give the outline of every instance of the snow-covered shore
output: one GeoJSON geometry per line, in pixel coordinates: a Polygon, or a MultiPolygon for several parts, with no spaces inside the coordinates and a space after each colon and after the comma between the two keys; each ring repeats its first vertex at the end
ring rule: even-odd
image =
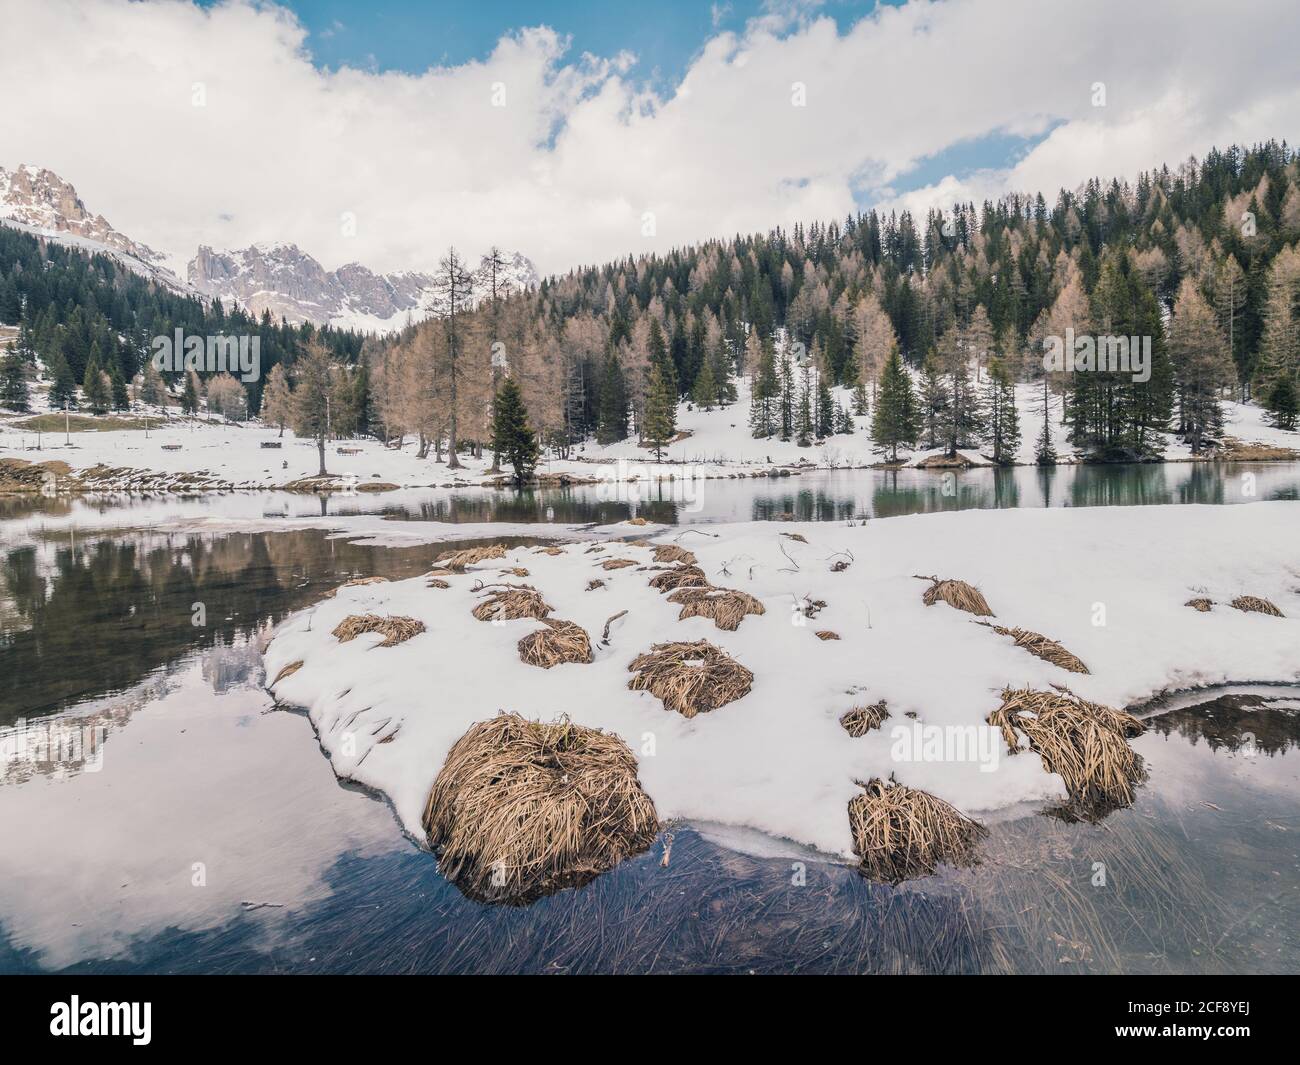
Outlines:
{"type": "Polygon", "coordinates": [[[1064,784],[1031,753],[1011,755],[997,732],[981,729],[977,744],[957,757],[941,743],[935,758],[918,741],[982,725],[1004,686],[1066,686],[1084,698],[1120,708],[1166,691],[1233,682],[1294,682],[1300,678],[1300,502],[1273,502],[1244,507],[1189,506],[966,512],[885,519],[857,525],[806,523],[716,525],[654,537],[692,550],[711,583],[755,595],[767,609],[728,633],[706,618],[678,619],[679,608],[649,586],[650,548],[617,543],[568,545],[556,556],[521,547],[430,589],[424,579],[349,587],[281,625],[265,656],[268,680],[298,661],[303,665],[273,686],[278,700],[306,708],[337,774],[388,794],[404,827],[418,838],[424,799],[453,742],[472,724],[506,708],[543,721],[567,713],[575,722],[616,731],[637,755],[641,780],[663,816],[746,827],[847,858],[853,849],[845,810],[859,780],[892,775],[982,818],[1018,803],[1064,797],[1064,784]],[[738,700],[689,720],[665,709],[653,694],[627,690],[629,662],[657,642],[704,639],[724,649],[754,673],[753,690],[738,700]],[[551,616],[576,622],[591,634],[595,661],[544,670],[521,663],[515,644],[542,625],[536,621],[479,622],[471,616],[477,582],[504,581],[534,585],[554,609],[551,616]],[[1055,638],[1087,664],[1090,675],[1067,674],[942,602],[926,608],[916,573],[959,578],[981,587],[1001,625],[1023,627],[1055,638]],[[341,643],[330,634],[343,617],[358,614],[401,615],[421,620],[427,630],[397,647],[379,647],[376,634],[341,643]],[[837,721],[847,709],[884,699],[891,715],[882,728],[851,738],[837,721]],[[1240,594],[1268,597],[1286,617],[1239,612],[1227,603],[1240,594]],[[1184,605],[1196,596],[1216,602],[1207,614],[1184,605]],[[637,565],[604,570],[609,558],[631,558],[637,565]],[[809,600],[826,602],[810,619],[801,609],[809,600]],[[599,640],[607,619],[626,609],[610,626],[608,645],[599,640]],[[504,567],[525,567],[527,577],[501,574],[504,567]],[[818,630],[834,631],[840,640],[818,640],[818,630]]]}
{"type": "MultiPolygon", "coordinates": [[[[315,443],[254,421],[242,424],[153,416],[145,428],[91,432],[36,432],[22,428],[23,418],[0,416],[0,459],[13,458],[35,463],[62,461],[78,473],[102,467],[84,487],[98,491],[169,491],[185,493],[278,488],[314,477],[319,468],[315,443]]],[[[542,477],[582,482],[759,476],[774,468],[863,468],[882,464],[868,436],[869,418],[855,418],[857,430],[808,447],[777,439],[753,439],[748,426],[748,385],[741,381],[739,401],[728,408],[706,411],[681,404],[678,415],[679,439],[664,449],[661,463],[633,438],[603,447],[591,441],[577,447],[567,459],[547,458],[537,470],[542,477]]],[[[326,451],[327,467],[339,483],[376,491],[391,487],[469,487],[491,482],[490,457],[462,457],[463,469],[453,470],[429,457],[422,460],[410,439],[402,448],[388,448],[374,438],[331,442],[326,451]]],[[[1300,434],[1270,427],[1258,406],[1225,401],[1226,433],[1244,445],[1300,453],[1300,434]]],[[[1038,396],[1032,386],[1022,385],[1016,391],[1023,435],[1016,462],[1027,465],[1034,463],[1034,443],[1039,429],[1038,396]]],[[[1071,463],[1077,457],[1065,438],[1058,412],[1050,420],[1059,459],[1071,463]]],[[[1190,450],[1172,437],[1163,454],[1168,462],[1191,459],[1190,450]]],[[[923,449],[904,455],[906,465],[923,463],[941,452],[923,449]]],[[[972,463],[984,462],[978,448],[961,452],[972,463]]],[[[835,389],[838,400],[847,406],[852,398],[844,389],[835,389]]]]}

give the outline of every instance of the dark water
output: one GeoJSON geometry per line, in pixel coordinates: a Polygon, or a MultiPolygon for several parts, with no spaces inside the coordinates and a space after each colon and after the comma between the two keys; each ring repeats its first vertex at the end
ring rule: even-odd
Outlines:
{"type": "MultiPolygon", "coordinates": [[[[0,655],[0,725],[70,739],[62,756],[0,763],[0,971],[335,972],[788,972],[1293,972],[1300,968],[1300,692],[1262,688],[1156,709],[1137,746],[1151,773],[1135,804],[1095,825],[1072,824],[1026,809],[991,824],[979,866],[893,887],[869,884],[848,867],[809,861],[803,871],[771,840],[745,854],[721,844],[709,826],[676,826],[668,865],[661,864],[667,839],[581,890],[567,891],[524,908],[485,907],[467,900],[438,875],[433,859],[402,833],[384,801],[336,781],[303,716],[274,708],[263,691],[259,645],[269,626],[351,576],[378,574],[399,578],[425,571],[433,554],[458,544],[394,549],[358,546],[317,531],[207,535],[118,530],[86,536],[61,527],[19,537],[0,523],[0,655]],[[194,625],[194,603],[206,606],[204,625],[194,625]]],[[[978,489],[947,497],[938,474],[915,474],[918,484],[861,483],[836,495],[836,474],[777,482],[720,482],[750,498],[711,502],[710,515],[724,521],[735,508],[809,507],[797,516],[844,517],[869,496],[871,511],[1003,504],[993,471],[979,471],[978,489]]],[[[465,520],[522,520],[536,502],[442,497],[411,502],[403,515],[465,520]]],[[[1276,498],[1295,491],[1295,471],[1263,469],[1254,498],[1231,499],[1237,474],[1178,488],[1167,502],[1276,498]]],[[[1144,467],[1126,485],[1104,470],[1106,487],[1083,489],[1074,470],[1065,497],[1149,503],[1158,490],[1144,467]]],[[[579,497],[558,521],[599,520],[579,497]]]]}

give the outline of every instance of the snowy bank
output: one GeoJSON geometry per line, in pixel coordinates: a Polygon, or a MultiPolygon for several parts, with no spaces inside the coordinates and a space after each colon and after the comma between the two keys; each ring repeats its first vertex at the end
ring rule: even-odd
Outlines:
{"type": "Polygon", "coordinates": [[[1019,802],[1065,797],[1063,782],[1030,753],[1012,757],[995,729],[959,757],[929,749],[930,726],[979,726],[998,705],[1002,688],[1065,685],[1084,699],[1122,708],[1164,691],[1230,682],[1293,682],[1300,677],[1300,503],[1278,502],[1239,507],[1206,506],[967,512],[880,520],[856,526],[750,523],[677,534],[712,583],[755,595],[767,610],[724,632],[705,616],[677,620],[681,608],[647,584],[655,575],[650,548],[616,543],[515,549],[427,588],[425,578],[352,587],[285,622],[267,650],[267,679],[302,663],[272,686],[278,700],[306,708],[337,774],[385,792],[407,831],[420,838],[423,804],[450,748],[471,725],[506,709],[546,722],[560,715],[622,735],[639,759],[641,780],[662,816],[748,827],[847,858],[853,850],[845,810],[860,780],[893,777],[977,815],[1019,802]],[[629,663],[655,643],[708,639],[755,674],[750,693],[690,720],[666,710],[652,693],[628,690],[629,663]],[[595,661],[540,669],[520,662],[516,643],[544,625],[538,620],[483,622],[471,617],[482,584],[503,581],[533,585],[554,609],[550,617],[576,622],[591,635],[595,661]],[[1000,625],[1022,627],[1057,639],[1089,667],[1087,676],[1064,671],[942,602],[926,607],[917,573],[956,577],[981,587],[1000,625]],[[330,633],[346,616],[399,615],[422,621],[426,631],[400,645],[380,648],[375,634],[340,643],[330,633]],[[880,728],[852,738],[838,722],[846,710],[886,700],[890,717],[880,728]],[[1285,618],[1240,612],[1227,604],[1242,593],[1263,596],[1280,606],[1285,618]],[[1183,605],[1196,596],[1216,603],[1205,614],[1183,605]],[[612,558],[630,558],[636,565],[605,569],[612,558]],[[501,573],[506,567],[527,569],[527,577],[501,573]],[[825,602],[810,619],[807,603],[825,602]]]}

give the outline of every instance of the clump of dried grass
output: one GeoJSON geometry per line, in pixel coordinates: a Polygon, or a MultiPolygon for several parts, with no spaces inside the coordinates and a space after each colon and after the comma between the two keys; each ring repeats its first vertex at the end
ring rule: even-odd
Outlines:
{"type": "Polygon", "coordinates": [[[383,616],[369,614],[365,615],[350,615],[338,624],[331,634],[341,642],[348,642],[363,634],[375,632],[383,634],[386,638],[376,646],[389,647],[402,643],[425,631],[425,625],[419,620],[404,616],[383,616]]]}
{"type": "Polygon", "coordinates": [[[953,607],[980,616],[995,616],[979,589],[963,581],[952,579],[943,579],[933,576],[917,576],[920,579],[932,581],[931,587],[922,594],[925,605],[930,606],[941,600],[953,607]]]}
{"type": "Polygon", "coordinates": [[[678,620],[694,617],[705,617],[713,620],[718,628],[729,631],[736,630],[746,615],[763,615],[766,609],[758,599],[746,593],[731,589],[682,587],[668,596],[668,602],[682,605],[678,620]]]}
{"type": "Polygon", "coordinates": [[[925,791],[875,778],[862,785],[863,792],[849,801],[848,814],[860,871],[870,879],[890,883],[933,874],[940,862],[955,866],[968,866],[975,864],[977,843],[988,831],[951,805],[925,791]]]}
{"type": "Polygon", "coordinates": [[[524,567],[509,567],[501,570],[498,572],[521,578],[530,576],[530,571],[524,567]]]}
{"type": "Polygon", "coordinates": [[[1039,756],[1047,770],[1062,776],[1073,804],[1082,811],[1103,810],[1132,804],[1135,784],[1143,778],[1142,761],[1126,740],[1145,731],[1141,722],[1127,712],[1088,702],[1065,690],[1049,692],[1007,688],[1002,693],[1002,705],[987,717],[987,723],[999,728],[1013,754],[1021,750],[1021,736],[1039,756]]]}
{"type": "Polygon", "coordinates": [[[472,610],[473,616],[480,621],[516,620],[525,618],[544,619],[553,610],[537,590],[529,585],[505,585],[489,591],[472,610]]]}
{"type": "Polygon", "coordinates": [[[432,589],[446,589],[450,588],[449,582],[440,578],[434,577],[426,580],[426,587],[432,589]]]}
{"type": "Polygon", "coordinates": [[[606,587],[606,581],[602,579],[593,579],[588,582],[586,589],[587,591],[598,590],[606,587]]]}
{"type": "Polygon", "coordinates": [[[817,630],[814,635],[820,640],[825,641],[837,641],[842,638],[832,630],[817,630]]]}
{"type": "Polygon", "coordinates": [[[649,581],[649,585],[662,593],[672,591],[685,587],[709,588],[710,585],[702,569],[694,565],[680,565],[659,573],[649,581]]]}
{"type": "Polygon", "coordinates": [[[1198,597],[1188,601],[1183,605],[1193,608],[1200,612],[1210,612],[1214,603],[1209,598],[1198,597]]]}
{"type": "Polygon", "coordinates": [[[270,686],[273,687],[283,680],[297,672],[304,664],[303,660],[299,660],[285,665],[277,674],[270,686]]]}
{"type": "Polygon", "coordinates": [[[698,562],[694,553],[676,544],[663,544],[654,546],[653,551],[654,561],[658,563],[678,563],[688,566],[693,566],[698,562]]]}
{"type": "Polygon", "coordinates": [[[635,526],[644,526],[649,524],[648,519],[638,516],[627,519],[627,524],[635,526]]]}
{"type": "Polygon", "coordinates": [[[605,559],[601,564],[601,568],[606,571],[615,570],[636,565],[634,560],[619,558],[605,559]]]}
{"type": "Polygon", "coordinates": [[[506,555],[506,548],[499,543],[485,546],[441,553],[434,561],[435,567],[455,572],[462,572],[466,567],[483,561],[502,558],[506,555]]]}
{"type": "Polygon", "coordinates": [[[563,720],[550,724],[531,722],[512,712],[473,725],[452,747],[428,797],[422,821],[442,872],[468,896],[483,901],[521,904],[565,888],[584,884],[628,857],[649,848],[658,833],[655,805],[639,784],[636,759],[620,737],[563,720]]]}
{"type": "Polygon", "coordinates": [[[839,718],[840,725],[854,738],[858,738],[879,727],[890,717],[885,700],[876,703],[852,708],[839,718]]]}
{"type": "Polygon", "coordinates": [[[586,631],[574,622],[558,619],[543,619],[543,628],[522,638],[517,645],[521,660],[526,664],[548,669],[560,664],[571,663],[589,663],[593,661],[590,639],[586,631]]]}
{"type": "Polygon", "coordinates": [[[992,625],[992,630],[1000,635],[1012,637],[1016,645],[1023,648],[1035,656],[1073,673],[1089,674],[1090,670],[1080,659],[1057,642],[1043,635],[1026,629],[992,625]]]}
{"type": "Polygon", "coordinates": [[[660,698],[666,709],[673,710],[688,718],[714,710],[747,694],[751,688],[754,674],[719,648],[704,640],[693,642],[673,642],[654,645],[650,652],[639,655],[628,668],[636,674],[627,684],[631,690],[646,690],[660,698]]]}
{"type": "Polygon", "coordinates": [[[534,553],[543,554],[553,557],[565,554],[562,548],[555,546],[543,546],[535,549],[534,553]]]}
{"type": "Polygon", "coordinates": [[[791,540],[804,544],[808,544],[807,538],[801,534],[795,533],[784,533],[783,531],[780,535],[791,540]]]}
{"type": "Polygon", "coordinates": [[[1244,612],[1256,612],[1277,617],[1285,617],[1280,609],[1270,601],[1261,597],[1247,595],[1234,598],[1230,605],[1234,608],[1244,612]]]}

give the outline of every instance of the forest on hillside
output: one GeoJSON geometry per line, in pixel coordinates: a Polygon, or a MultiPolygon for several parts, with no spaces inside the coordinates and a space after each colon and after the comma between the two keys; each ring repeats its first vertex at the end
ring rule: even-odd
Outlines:
{"type": "Polygon", "coordinates": [[[297,353],[317,343],[335,358],[340,431],[369,431],[388,439],[416,437],[422,454],[490,446],[493,398],[507,376],[518,385],[533,428],[561,457],[581,441],[613,442],[634,435],[654,445],[670,438],[677,399],[709,407],[734,401],[736,375],[751,381],[753,435],[819,438],[854,430],[845,402],[830,397],[833,385],[850,389],[852,414],[870,415],[879,448],[988,444],[1001,453],[1019,432],[1013,398],[1016,381],[1041,386],[1041,419],[1064,418],[1072,442],[1096,458],[1127,459],[1154,455],[1171,433],[1204,451],[1221,437],[1223,397],[1252,398],[1271,410],[1278,425],[1294,428],[1300,373],[1300,162],[1285,142],[1211,150],[1204,159],[1141,173],[1135,183],[1095,178],[1048,201],[1040,192],[926,214],[863,212],[844,219],[707,241],[663,254],[634,256],[547,279],[537,289],[477,291],[455,251],[442,259],[438,315],[382,340],[332,330],[275,323],[165,292],[113,264],[0,229],[0,320],[22,324],[24,351],[39,354],[69,389],[93,362],[127,382],[143,368],[146,338],[180,325],[192,332],[254,331],[263,337],[263,367],[273,375],[249,386],[248,409],[261,408],[264,388],[274,388],[269,420],[290,422],[297,353]],[[1043,368],[1044,340],[1068,333],[1150,338],[1151,365],[1145,381],[1116,369],[1071,373],[1043,368]]]}

